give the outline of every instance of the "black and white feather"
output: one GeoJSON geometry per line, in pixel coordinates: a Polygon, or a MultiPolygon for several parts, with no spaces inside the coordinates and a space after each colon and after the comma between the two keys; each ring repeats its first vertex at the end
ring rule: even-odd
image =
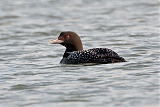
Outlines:
{"type": "Polygon", "coordinates": [[[111,63],[118,62],[122,62],[123,59],[125,62],[124,58],[121,57],[115,52],[110,49],[104,48],[92,48],[94,49],[85,50],[70,52],[70,55],[66,58],[62,59],[61,63],[64,64],[73,64],[88,63],[111,63]]]}

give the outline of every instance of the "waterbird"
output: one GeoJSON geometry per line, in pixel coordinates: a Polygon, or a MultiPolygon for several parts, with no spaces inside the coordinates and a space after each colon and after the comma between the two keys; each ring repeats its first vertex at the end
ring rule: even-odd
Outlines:
{"type": "Polygon", "coordinates": [[[122,57],[120,57],[117,53],[110,49],[106,48],[96,48],[85,50],[83,50],[83,47],[82,42],[79,36],[79,35],[74,32],[70,31],[65,31],[61,32],[58,38],[49,42],[49,44],[60,44],[66,47],[66,49],[63,55],[63,57],[61,61],[59,62],[62,64],[76,64],[91,63],[104,64],[113,63],[122,62],[126,62],[126,60],[122,57]]]}

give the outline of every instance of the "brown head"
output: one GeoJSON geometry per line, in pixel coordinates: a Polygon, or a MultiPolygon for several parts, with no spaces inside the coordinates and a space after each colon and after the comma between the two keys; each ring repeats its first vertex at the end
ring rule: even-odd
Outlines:
{"type": "Polygon", "coordinates": [[[52,40],[48,43],[53,44],[60,44],[66,47],[66,51],[69,52],[83,50],[83,48],[81,40],[79,36],[74,32],[68,31],[64,31],[66,32],[61,32],[58,38],[54,40],[52,40]]]}

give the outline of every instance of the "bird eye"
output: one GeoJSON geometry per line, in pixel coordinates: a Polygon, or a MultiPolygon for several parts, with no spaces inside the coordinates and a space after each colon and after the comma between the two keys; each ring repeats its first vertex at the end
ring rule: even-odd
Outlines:
{"type": "Polygon", "coordinates": [[[69,39],[71,37],[68,35],[67,34],[66,39],[69,39]]]}

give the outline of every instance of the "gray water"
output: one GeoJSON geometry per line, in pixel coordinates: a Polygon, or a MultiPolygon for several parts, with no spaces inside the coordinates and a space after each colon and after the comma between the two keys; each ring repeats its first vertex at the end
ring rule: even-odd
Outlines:
{"type": "Polygon", "coordinates": [[[159,78],[159,66],[160,62],[159,57],[160,52],[159,19],[159,0],[13,0],[1,0],[0,3],[0,107],[157,107],[160,105],[159,78]],[[68,30],[73,31],[79,34],[83,42],[84,49],[88,49],[98,47],[102,47],[109,48],[117,52],[121,56],[125,58],[128,62],[111,64],[87,65],[60,65],[59,62],[61,59],[65,48],[57,44],[52,45],[48,45],[47,42],[58,37],[59,33],[68,30]]]}

